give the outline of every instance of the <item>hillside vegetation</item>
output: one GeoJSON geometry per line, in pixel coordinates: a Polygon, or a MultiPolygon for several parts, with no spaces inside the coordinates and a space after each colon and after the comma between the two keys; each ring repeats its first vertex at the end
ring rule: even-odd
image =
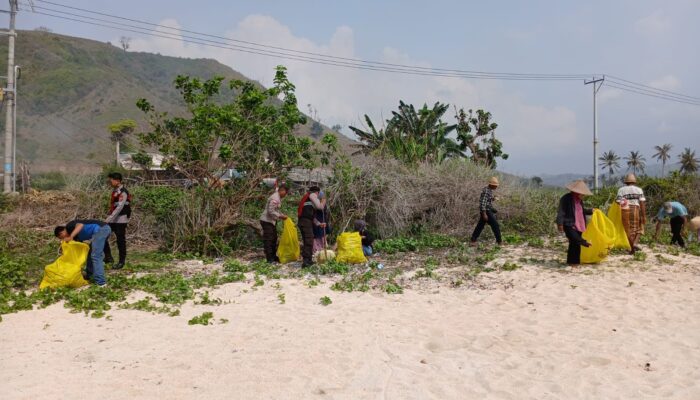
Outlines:
{"type": "MultiPolygon", "coordinates": [[[[112,159],[113,147],[109,140],[106,127],[117,120],[131,118],[145,126],[143,113],[135,107],[138,98],[147,98],[159,109],[175,115],[185,110],[182,98],[172,83],[178,75],[194,76],[206,79],[220,75],[228,79],[248,79],[232,69],[214,60],[170,57],[148,53],[127,52],[108,43],[44,32],[19,31],[17,39],[16,60],[22,68],[18,99],[18,159],[25,159],[31,162],[33,171],[60,170],[64,171],[91,170],[112,159]]],[[[297,135],[310,136],[313,120],[297,129],[297,135]]],[[[350,140],[338,134],[342,148],[349,148],[350,140]]],[[[1,41],[0,54],[7,54],[7,41],[1,41]]],[[[1,56],[0,70],[6,71],[6,60],[1,56]]],[[[221,96],[233,96],[230,91],[221,96]]],[[[4,125],[4,112],[0,119],[4,125]]]]}

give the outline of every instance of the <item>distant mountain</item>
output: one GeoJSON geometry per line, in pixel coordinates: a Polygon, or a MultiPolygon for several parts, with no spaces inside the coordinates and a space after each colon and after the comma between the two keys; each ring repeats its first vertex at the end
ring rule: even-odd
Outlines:
{"type": "MultiPolygon", "coordinates": [[[[59,170],[91,170],[113,159],[113,145],[109,140],[106,126],[122,118],[131,118],[145,126],[143,113],[134,106],[138,98],[147,98],[159,109],[174,114],[184,113],[185,108],[180,96],[173,86],[174,79],[180,74],[208,78],[218,75],[231,79],[248,79],[241,74],[213,59],[192,59],[171,57],[148,53],[127,52],[108,43],[44,32],[30,31],[18,31],[15,62],[23,68],[18,88],[18,131],[17,158],[31,161],[33,171],[59,170]]],[[[307,124],[298,128],[298,135],[320,137],[326,132],[332,132],[327,127],[314,123],[310,118],[307,124]]],[[[348,151],[354,141],[337,133],[342,148],[348,151]]],[[[0,55],[7,53],[7,40],[0,42],[0,55]]],[[[0,71],[6,71],[6,57],[0,56],[0,71]]],[[[0,119],[4,125],[5,112],[1,112],[0,119]]]]}

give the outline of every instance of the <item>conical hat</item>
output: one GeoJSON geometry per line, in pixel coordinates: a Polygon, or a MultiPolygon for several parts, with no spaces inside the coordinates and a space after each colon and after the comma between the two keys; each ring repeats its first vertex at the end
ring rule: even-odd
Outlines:
{"type": "Polygon", "coordinates": [[[624,181],[625,184],[634,183],[638,182],[637,181],[636,176],[632,173],[630,173],[625,176],[624,181]]]}
{"type": "Polygon", "coordinates": [[[498,178],[494,176],[489,179],[489,185],[498,186],[499,186],[499,182],[498,178]]]}
{"type": "Polygon", "coordinates": [[[586,183],[582,180],[576,180],[566,185],[566,188],[572,192],[577,193],[583,195],[591,195],[593,194],[588,187],[586,183]]]}

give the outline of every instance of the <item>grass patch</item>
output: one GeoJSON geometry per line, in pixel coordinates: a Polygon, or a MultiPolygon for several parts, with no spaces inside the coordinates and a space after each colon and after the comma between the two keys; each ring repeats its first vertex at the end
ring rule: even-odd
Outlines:
{"type": "Polygon", "coordinates": [[[188,325],[208,325],[212,324],[210,320],[214,318],[214,316],[212,312],[205,312],[200,315],[194,317],[188,321],[188,325]]]}
{"type": "Polygon", "coordinates": [[[324,306],[328,306],[328,305],[332,304],[332,300],[327,296],[324,296],[320,298],[319,303],[324,306]]]}

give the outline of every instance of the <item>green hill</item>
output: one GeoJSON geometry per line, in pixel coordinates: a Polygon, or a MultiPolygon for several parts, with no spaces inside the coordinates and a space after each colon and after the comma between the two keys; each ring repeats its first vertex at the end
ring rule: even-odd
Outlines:
{"type": "MultiPolygon", "coordinates": [[[[18,88],[18,131],[17,158],[31,161],[32,171],[63,170],[91,170],[113,159],[113,146],[108,137],[106,126],[122,118],[131,118],[144,125],[143,114],[134,106],[138,98],[147,98],[159,109],[175,114],[183,112],[184,106],[172,83],[178,74],[208,78],[218,75],[231,79],[248,79],[239,73],[215,60],[179,58],[149,53],[127,52],[108,43],[38,31],[18,31],[15,62],[23,68],[18,88]]],[[[0,71],[6,71],[7,40],[0,42],[0,71]]],[[[311,121],[298,129],[298,135],[311,135],[311,121]]],[[[347,149],[352,141],[339,134],[341,145],[347,149]]],[[[4,125],[5,112],[0,117],[4,125]]]]}

